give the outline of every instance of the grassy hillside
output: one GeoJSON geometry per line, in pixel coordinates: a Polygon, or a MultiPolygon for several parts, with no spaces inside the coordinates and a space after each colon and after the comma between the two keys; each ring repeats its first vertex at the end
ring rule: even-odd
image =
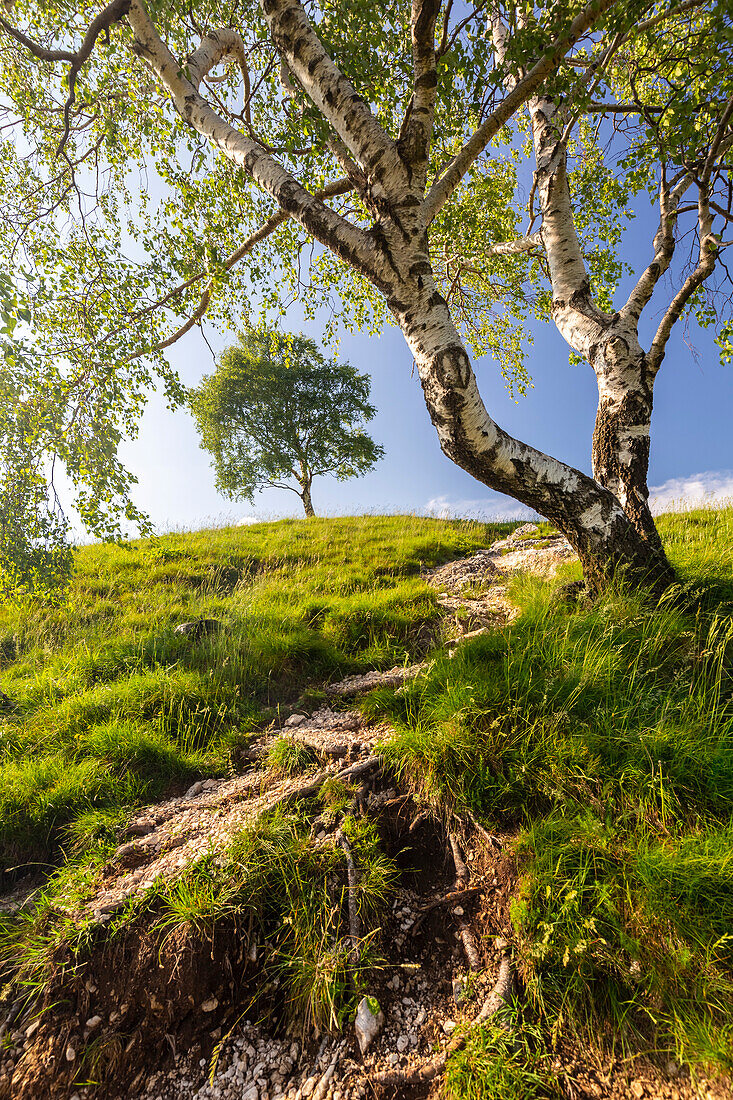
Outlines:
{"type": "MultiPolygon", "coordinates": [[[[517,577],[510,590],[523,614],[511,624],[466,644],[451,661],[439,649],[440,622],[435,595],[419,577],[420,568],[470,553],[505,533],[507,527],[406,517],[375,517],[262,524],[82,550],[69,603],[55,608],[5,608],[0,619],[1,686],[12,701],[1,720],[0,855],[6,866],[68,857],[70,873],[102,857],[126,810],[196,776],[237,768],[237,753],[250,734],[307,688],[354,671],[406,662],[432,650],[436,658],[429,672],[402,692],[376,690],[362,702],[369,715],[389,718],[398,735],[382,750],[405,785],[443,809],[468,810],[489,827],[513,836],[521,879],[511,915],[532,1018],[544,1038],[573,1029],[731,1072],[733,1058],[733,509],[664,516],[659,526],[682,583],[656,607],[619,587],[594,605],[563,602],[554,583],[517,577]],[[221,621],[222,632],[197,644],[174,633],[174,625],[201,615],[221,621]]],[[[500,1031],[472,1042],[447,1076],[450,1095],[481,1097],[487,1057],[506,1040],[500,1031]]]]}
{"type": "Polygon", "coordinates": [[[0,613],[0,686],[12,702],[0,715],[0,867],[54,858],[60,844],[76,853],[111,835],[123,811],[194,777],[225,772],[248,733],[273,717],[273,707],[294,700],[305,687],[356,671],[407,662],[430,647],[439,622],[435,595],[419,577],[420,569],[468,553],[500,536],[505,527],[400,516],[290,521],[202,531],[116,545],[91,546],[78,551],[74,582],[67,602],[57,607],[4,607],[0,613]],[[175,625],[201,616],[221,621],[223,630],[198,644],[173,632],[175,625]]]}

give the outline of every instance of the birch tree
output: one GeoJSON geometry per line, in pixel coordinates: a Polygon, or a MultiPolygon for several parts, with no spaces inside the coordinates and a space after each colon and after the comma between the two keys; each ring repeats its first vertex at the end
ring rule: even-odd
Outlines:
{"type": "MultiPolygon", "coordinates": [[[[663,585],[672,578],[645,502],[651,374],[658,370],[672,325],[699,297],[723,250],[710,219],[731,219],[724,184],[730,142],[730,77],[713,87],[720,65],[699,66],[697,86],[709,85],[708,103],[670,157],[669,140],[686,98],[685,58],[668,51],[662,58],[673,104],[665,116],[654,81],[661,34],[715,43],[730,57],[729,19],[712,4],[607,0],[465,7],[433,0],[386,4],[271,0],[233,5],[212,0],[190,4],[114,0],[105,7],[66,0],[45,4],[24,0],[0,18],[5,134],[2,156],[7,189],[4,252],[52,376],[57,414],[46,441],[51,452],[61,445],[90,527],[114,526],[120,508],[130,508],[130,478],[118,463],[114,440],[133,431],[152,378],[161,378],[173,402],[182,396],[163,350],[204,318],[227,323],[254,293],[272,305],[280,293],[304,293],[305,242],[317,245],[307,277],[311,304],[336,287],[344,312],[356,323],[379,325],[387,315],[401,328],[413,357],[443,453],[487,486],[516,498],[556,523],[577,549],[590,587],[599,587],[620,566],[644,580],[663,585]],[[503,257],[550,277],[551,294],[534,293],[576,352],[595,366],[601,392],[592,477],[514,438],[494,421],[479,392],[461,311],[450,307],[473,256],[459,244],[470,224],[480,264],[503,257]],[[567,157],[579,129],[589,151],[601,141],[582,130],[603,95],[617,96],[628,85],[630,101],[605,103],[602,118],[636,113],[654,134],[646,146],[631,142],[632,178],[649,179],[652,161],[660,167],[660,224],[652,257],[622,310],[613,311],[594,288],[579,233],[567,157]],[[646,355],[638,342],[638,320],[671,263],[677,220],[691,189],[698,193],[697,259],[675,296],[646,355]],[[535,157],[528,231],[523,233],[507,164],[519,156],[517,131],[529,110],[535,157]],[[102,437],[112,441],[93,475],[86,455],[102,437]],[[104,492],[89,492],[95,477],[101,477],[104,492]]],[[[43,408],[35,375],[27,374],[23,402],[43,408]]],[[[623,187],[601,213],[601,229],[623,201],[623,187]]],[[[502,319],[510,348],[518,346],[509,311],[502,319]]],[[[600,203],[591,196],[579,219],[585,227],[600,203]]]]}

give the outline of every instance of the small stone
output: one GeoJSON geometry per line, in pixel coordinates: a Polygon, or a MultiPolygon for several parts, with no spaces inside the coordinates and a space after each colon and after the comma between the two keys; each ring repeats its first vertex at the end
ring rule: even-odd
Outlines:
{"type": "Polygon", "coordinates": [[[217,997],[213,997],[202,1003],[201,1008],[202,1011],[208,1013],[215,1011],[219,1004],[217,997]]]}
{"type": "Polygon", "coordinates": [[[494,942],[496,949],[502,951],[507,949],[509,945],[508,941],[503,937],[497,936],[494,942]]]}
{"type": "Polygon", "coordinates": [[[635,1097],[639,1100],[645,1095],[645,1086],[640,1080],[635,1080],[630,1083],[630,1089],[634,1097],[635,1097]]]}
{"type": "Polygon", "coordinates": [[[306,716],[301,714],[296,714],[291,715],[285,722],[283,726],[289,728],[296,727],[300,725],[306,721],[306,716]]]}
{"type": "Polygon", "coordinates": [[[85,1025],[89,1030],[93,1030],[99,1026],[102,1022],[102,1018],[98,1015],[94,1015],[87,1020],[85,1025]]]}
{"type": "Polygon", "coordinates": [[[456,1027],[456,1022],[450,1019],[445,1019],[442,1024],[442,1029],[444,1033],[448,1035],[452,1034],[456,1027]]]}
{"type": "Polygon", "coordinates": [[[26,1039],[31,1038],[33,1034],[37,1031],[40,1025],[40,1020],[36,1019],[29,1026],[25,1031],[25,1035],[26,1039]]]}
{"type": "Polygon", "coordinates": [[[405,1034],[401,1034],[397,1039],[396,1043],[396,1047],[397,1051],[401,1053],[405,1051],[409,1044],[409,1037],[405,1034]]]}
{"type": "Polygon", "coordinates": [[[675,1061],[671,1060],[666,1063],[666,1071],[669,1076],[673,1077],[677,1075],[679,1071],[679,1065],[675,1061]]]}
{"type": "Polygon", "coordinates": [[[192,638],[192,640],[197,641],[211,635],[220,629],[222,625],[219,621],[205,618],[179,624],[174,629],[174,634],[183,635],[192,638]]]}
{"type": "Polygon", "coordinates": [[[76,1058],[76,1052],[72,1044],[69,1044],[66,1049],[65,1053],[65,1057],[68,1062],[73,1062],[76,1058]]]}
{"type": "Polygon", "coordinates": [[[304,1083],[301,1090],[301,1096],[308,1098],[313,1091],[318,1081],[318,1077],[311,1076],[304,1083]]]}
{"type": "Polygon", "coordinates": [[[385,1021],[384,1014],[375,998],[366,996],[359,1002],[354,1026],[361,1053],[365,1053],[384,1025],[385,1021]]]}

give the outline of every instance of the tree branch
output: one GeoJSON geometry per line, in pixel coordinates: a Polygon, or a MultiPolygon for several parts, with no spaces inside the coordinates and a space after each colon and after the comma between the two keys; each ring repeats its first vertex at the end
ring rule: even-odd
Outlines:
{"type": "Polygon", "coordinates": [[[619,113],[628,114],[637,113],[641,114],[646,113],[661,113],[666,109],[661,106],[650,106],[634,104],[618,104],[592,103],[586,105],[583,109],[584,112],[595,113],[619,113]]]}
{"type": "Polygon", "coordinates": [[[143,0],[130,0],[128,19],[135,36],[135,48],[167,90],[177,111],[188,124],[223,152],[228,159],[242,168],[264,190],[275,198],[284,213],[300,222],[314,238],[331,249],[348,264],[380,286],[386,285],[381,274],[382,265],[369,235],[334,211],[311,193],[255,140],[244,135],[219,116],[201,96],[196,88],[184,74],[168,48],[161,39],[144,5],[143,0]]]}
{"type": "MultiPolygon", "coordinates": [[[[257,245],[288,219],[288,215],[283,211],[279,211],[268,219],[243,242],[224,262],[224,267],[228,272],[257,245]]],[[[170,336],[156,345],[153,350],[162,350],[172,345],[194,327],[204,316],[210,303],[212,291],[215,284],[213,279],[203,292],[195,309],[183,325],[170,336]]],[[[354,188],[350,180],[338,180],[314,194],[314,198],[321,199],[348,193],[354,188]]],[[[174,295],[188,289],[207,273],[201,271],[198,275],[182,284],[152,306],[145,309],[142,313],[148,313],[168,300],[174,295]]]]}
{"type": "Polygon", "coordinates": [[[441,175],[433,184],[428,194],[425,206],[426,222],[430,223],[451,195],[471,166],[483,151],[488,143],[521,105],[527,101],[553,71],[562,57],[616,0],[594,0],[573,21],[567,31],[548,46],[543,55],[526,75],[520,79],[489,117],[482,123],[441,175]]]}
{"type": "MultiPolygon", "coordinates": [[[[482,249],[482,257],[519,255],[527,253],[543,247],[542,230],[516,240],[503,242],[496,242],[488,245],[482,249]]],[[[465,257],[457,254],[446,259],[446,265],[458,263],[462,270],[482,274],[479,270],[471,267],[470,263],[466,261],[465,257]]]]}
{"type": "Polygon", "coordinates": [[[75,101],[75,90],[78,74],[90,56],[99,36],[127,14],[131,0],[111,0],[92,21],[87,30],[78,51],[74,52],[63,50],[47,50],[15,28],[0,15],[0,26],[16,41],[21,44],[40,60],[47,61],[64,61],[70,64],[67,80],[69,92],[64,108],[64,126],[55,154],[60,155],[69,137],[71,109],[75,101]]]}
{"type": "Polygon", "coordinates": [[[368,106],[347,78],[341,73],[327,53],[311,24],[299,0],[261,0],[262,9],[273,39],[280,53],[308,96],[343,141],[371,182],[389,190],[390,179],[396,176],[400,184],[404,184],[404,172],[395,143],[382,128],[368,106]]]}
{"type": "Polygon", "coordinates": [[[703,187],[699,194],[698,212],[699,259],[695,270],[688,276],[683,285],[672,301],[657,329],[647,359],[648,367],[653,376],[658,370],[664,357],[665,348],[673,327],[693,295],[713,271],[718,254],[718,242],[712,231],[712,217],[706,191],[703,187]]]}
{"type": "Polygon", "coordinates": [[[660,222],[653,241],[654,257],[638,280],[621,311],[621,315],[638,322],[640,316],[651,297],[657,284],[670,265],[675,247],[674,231],[679,200],[689,181],[689,177],[685,175],[683,187],[681,182],[671,191],[666,179],[666,173],[663,168],[660,181],[659,194],[660,222]]]}
{"type": "Polygon", "coordinates": [[[411,33],[413,64],[413,87],[410,110],[398,143],[399,152],[403,160],[411,167],[411,186],[422,195],[426,184],[430,145],[433,131],[437,81],[435,42],[435,29],[441,0],[412,0],[411,15],[411,33]]]}

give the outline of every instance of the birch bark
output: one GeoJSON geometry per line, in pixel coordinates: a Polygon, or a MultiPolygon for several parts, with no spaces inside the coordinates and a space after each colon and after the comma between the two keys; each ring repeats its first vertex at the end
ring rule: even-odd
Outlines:
{"type": "MultiPolygon", "coordinates": [[[[595,372],[599,397],[592,446],[594,480],[614,494],[634,527],[660,560],[660,569],[664,560],[661,542],[648,505],[648,472],[654,372],[648,369],[647,357],[640,344],[637,329],[638,315],[631,308],[611,315],[602,311],[593,298],[589,277],[575,228],[567,170],[567,158],[563,127],[566,121],[552,99],[537,97],[529,103],[536,163],[535,183],[542,217],[542,240],[547,254],[553,298],[552,315],[557,327],[571,348],[590,362],[595,372]]],[[[666,235],[659,248],[668,247],[666,235]]]]}

